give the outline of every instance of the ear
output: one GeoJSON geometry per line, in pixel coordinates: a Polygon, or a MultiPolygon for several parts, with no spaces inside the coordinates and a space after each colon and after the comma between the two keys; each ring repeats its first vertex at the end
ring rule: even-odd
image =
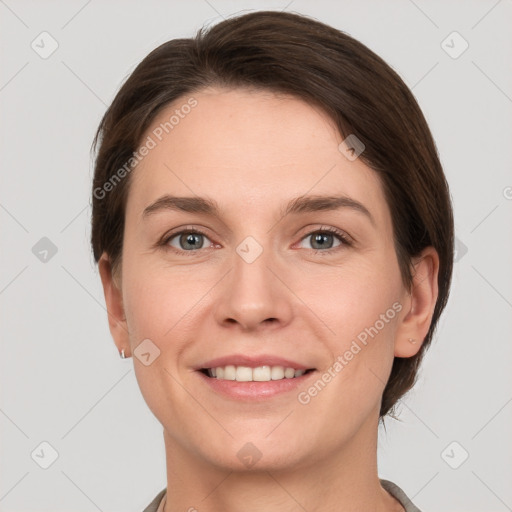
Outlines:
{"type": "Polygon", "coordinates": [[[418,353],[430,327],[432,318],[438,295],[439,255],[433,247],[427,247],[414,261],[412,290],[408,294],[408,299],[404,302],[407,310],[396,331],[395,348],[394,356],[405,358],[411,357],[418,353]],[[410,339],[417,341],[413,344],[410,339]]]}
{"type": "Polygon", "coordinates": [[[129,356],[128,352],[130,347],[127,324],[122,297],[122,293],[120,283],[117,283],[112,271],[111,263],[108,255],[103,253],[98,263],[99,272],[101,277],[107,310],[109,327],[112,336],[119,352],[124,349],[127,357],[129,356]]]}

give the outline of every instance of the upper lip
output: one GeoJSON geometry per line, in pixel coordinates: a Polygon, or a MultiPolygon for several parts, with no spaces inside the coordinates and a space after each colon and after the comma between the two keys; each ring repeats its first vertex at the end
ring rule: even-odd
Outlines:
{"type": "Polygon", "coordinates": [[[234,354],[209,360],[196,367],[197,370],[220,367],[223,367],[229,365],[251,367],[253,368],[263,366],[282,366],[286,368],[293,368],[299,370],[313,369],[311,366],[305,365],[289,359],[274,355],[256,355],[252,356],[239,354],[241,355],[234,354]]]}

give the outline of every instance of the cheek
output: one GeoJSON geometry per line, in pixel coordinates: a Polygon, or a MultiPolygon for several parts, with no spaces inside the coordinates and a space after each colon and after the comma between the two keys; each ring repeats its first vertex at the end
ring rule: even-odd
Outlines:
{"type": "Polygon", "coordinates": [[[386,330],[396,315],[392,305],[401,297],[401,283],[397,262],[382,258],[375,254],[375,258],[355,258],[346,264],[323,270],[316,275],[298,277],[301,281],[301,291],[297,294],[305,299],[307,303],[320,319],[325,320],[325,324],[329,327],[333,338],[340,340],[352,339],[365,329],[373,325],[391,308],[386,323],[386,330]]]}
{"type": "Polygon", "coordinates": [[[123,296],[125,312],[132,345],[133,349],[144,339],[149,338],[158,346],[161,351],[165,350],[167,356],[173,353],[172,357],[166,357],[166,364],[173,366],[177,364],[176,360],[183,349],[186,338],[183,333],[192,332],[194,328],[194,320],[200,308],[199,302],[215,281],[212,277],[210,285],[205,277],[198,273],[198,269],[180,267],[172,268],[160,262],[145,261],[142,257],[138,261],[134,258],[133,262],[127,262],[126,268],[126,279],[123,283],[124,292],[123,296]]]}
{"type": "Polygon", "coordinates": [[[320,294],[318,286],[312,287],[307,302],[329,328],[329,333],[324,339],[332,361],[341,361],[342,369],[339,365],[332,391],[338,389],[341,393],[332,395],[326,393],[325,398],[333,399],[343,411],[357,403],[373,407],[379,399],[390,373],[394,358],[394,338],[399,315],[403,308],[400,300],[402,288],[400,275],[397,261],[392,256],[374,252],[373,257],[362,258],[332,272],[320,294]],[[351,390],[347,395],[343,390],[351,390]]]}
{"type": "Polygon", "coordinates": [[[394,358],[394,339],[396,327],[402,307],[399,301],[400,284],[399,275],[390,264],[386,272],[380,266],[360,265],[356,268],[345,269],[329,281],[322,294],[316,292],[308,297],[308,304],[333,332],[324,337],[326,347],[330,355],[329,366],[322,369],[319,379],[324,372],[329,382],[313,401],[310,412],[317,411],[320,417],[323,411],[336,423],[337,414],[350,412],[350,417],[346,419],[348,430],[359,428],[359,423],[368,414],[377,408],[390,373],[394,358]]]}
{"type": "Polygon", "coordinates": [[[135,264],[125,261],[123,269],[123,302],[132,348],[136,347],[142,340],[149,338],[158,346],[163,332],[173,326],[173,320],[171,312],[176,310],[174,303],[177,295],[170,285],[162,279],[158,279],[156,275],[151,274],[144,266],[135,264]]]}
{"type": "Polygon", "coordinates": [[[155,359],[147,366],[134,356],[134,368],[137,381],[143,397],[153,414],[167,425],[173,425],[179,416],[179,412],[187,409],[187,396],[176,382],[182,378],[180,374],[183,353],[188,339],[183,333],[190,332],[194,325],[193,306],[201,296],[190,284],[189,278],[180,277],[169,269],[164,269],[145,264],[127,261],[124,268],[127,278],[123,283],[124,290],[123,297],[132,353],[145,340],[149,339],[157,348],[158,352],[149,344],[150,357],[155,359]]]}
{"type": "Polygon", "coordinates": [[[132,272],[125,287],[123,296],[128,326],[131,336],[135,338],[159,338],[158,333],[163,326],[158,324],[166,322],[167,314],[164,308],[167,307],[172,310],[172,305],[173,295],[169,290],[167,296],[163,296],[160,288],[163,283],[151,279],[146,273],[137,274],[132,272]]]}

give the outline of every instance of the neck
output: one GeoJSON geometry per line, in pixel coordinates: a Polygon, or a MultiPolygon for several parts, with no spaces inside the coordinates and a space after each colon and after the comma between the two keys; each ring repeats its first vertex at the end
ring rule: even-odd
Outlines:
{"type": "Polygon", "coordinates": [[[300,464],[286,469],[274,470],[270,467],[258,470],[256,466],[249,470],[241,471],[237,469],[214,466],[203,458],[186,450],[163,429],[167,458],[167,496],[164,512],[190,511],[205,512],[237,512],[241,510],[248,512],[295,512],[302,509],[311,512],[345,512],[358,510],[371,510],[377,512],[403,512],[403,507],[381,487],[377,471],[377,419],[371,418],[348,443],[329,452],[329,456],[317,457],[312,454],[306,455],[300,464]]]}

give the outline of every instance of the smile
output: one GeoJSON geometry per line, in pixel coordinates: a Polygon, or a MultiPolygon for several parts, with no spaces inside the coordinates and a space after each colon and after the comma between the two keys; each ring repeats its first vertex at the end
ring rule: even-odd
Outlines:
{"type": "Polygon", "coordinates": [[[290,367],[286,367],[278,365],[272,366],[265,365],[256,367],[228,365],[211,368],[207,368],[200,370],[209,377],[221,380],[227,380],[241,382],[264,382],[297,378],[312,370],[297,369],[290,367]]]}

